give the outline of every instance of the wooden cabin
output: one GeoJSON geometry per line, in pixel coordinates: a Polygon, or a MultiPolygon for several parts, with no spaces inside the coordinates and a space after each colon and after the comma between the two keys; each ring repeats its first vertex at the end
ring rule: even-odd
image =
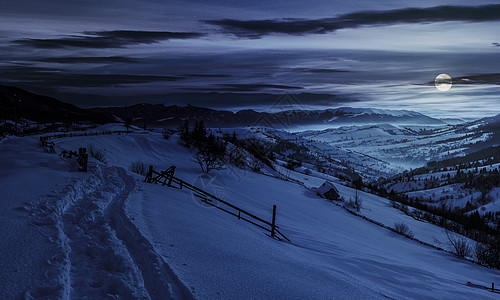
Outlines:
{"type": "Polygon", "coordinates": [[[317,194],[327,199],[332,200],[339,200],[340,198],[340,194],[339,192],[332,182],[328,181],[325,181],[317,190],[317,194]]]}

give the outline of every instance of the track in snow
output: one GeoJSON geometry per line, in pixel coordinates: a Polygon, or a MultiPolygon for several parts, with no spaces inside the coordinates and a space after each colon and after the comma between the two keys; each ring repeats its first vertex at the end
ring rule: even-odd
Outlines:
{"type": "Polygon", "coordinates": [[[47,196],[35,205],[25,208],[33,213],[34,218],[33,225],[38,226],[55,244],[55,255],[48,260],[47,286],[34,288],[26,293],[26,298],[86,298],[153,299],[188,299],[192,298],[187,288],[182,284],[169,267],[154,251],[152,246],[140,233],[135,226],[126,216],[123,209],[124,202],[135,187],[135,180],[127,174],[124,169],[116,167],[98,167],[96,171],[67,186],[54,195],[47,196]]]}

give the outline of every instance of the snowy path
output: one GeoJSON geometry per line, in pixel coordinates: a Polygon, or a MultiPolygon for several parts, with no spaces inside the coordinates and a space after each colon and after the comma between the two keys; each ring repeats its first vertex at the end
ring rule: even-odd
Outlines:
{"type": "MultiPolygon", "coordinates": [[[[127,193],[121,193],[111,204],[108,208],[106,215],[108,215],[111,221],[111,225],[116,232],[118,237],[123,241],[126,246],[136,265],[139,266],[143,276],[145,285],[149,295],[153,299],[191,299],[192,297],[188,290],[179,280],[170,268],[154,250],[151,244],[142,235],[136,227],[124,213],[123,208],[124,203],[132,189],[126,189],[127,193]]],[[[118,169],[125,183],[129,186],[135,185],[134,179],[127,175],[123,169],[118,169]]]]}
{"type": "Polygon", "coordinates": [[[49,261],[47,285],[30,290],[26,294],[28,298],[52,297],[78,299],[85,298],[98,299],[110,297],[120,299],[189,299],[191,295],[160,257],[154,251],[152,247],[124,214],[123,205],[128,196],[135,188],[135,179],[126,174],[124,169],[117,167],[103,167],[99,166],[93,173],[74,181],[50,197],[45,197],[34,206],[25,208],[34,213],[33,224],[40,227],[55,244],[55,253],[49,261]]]}
{"type": "Polygon", "coordinates": [[[45,271],[41,266],[46,264],[46,259],[51,253],[50,245],[35,226],[30,226],[30,220],[22,209],[23,204],[27,201],[31,201],[49,193],[55,186],[54,181],[64,181],[67,173],[59,171],[66,167],[64,162],[51,155],[41,152],[36,139],[32,138],[6,138],[0,144],[0,227],[2,231],[2,238],[0,244],[0,299],[15,299],[21,297],[28,288],[39,284],[45,280],[45,271]]]}
{"type": "Polygon", "coordinates": [[[92,297],[104,297],[108,295],[115,295],[121,298],[146,298],[146,291],[139,287],[144,285],[140,273],[122,242],[116,236],[108,221],[106,214],[108,206],[115,201],[124,193],[128,193],[132,187],[125,185],[122,178],[117,174],[118,170],[113,168],[98,170],[98,173],[85,181],[84,188],[89,192],[81,194],[81,197],[77,197],[72,205],[66,209],[62,219],[63,232],[67,238],[67,243],[70,249],[68,256],[70,268],[69,281],[71,285],[70,298],[92,297]]]}

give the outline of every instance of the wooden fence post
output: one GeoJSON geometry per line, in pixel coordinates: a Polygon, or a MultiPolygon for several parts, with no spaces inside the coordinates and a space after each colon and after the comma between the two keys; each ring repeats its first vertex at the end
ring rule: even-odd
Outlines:
{"type": "Polygon", "coordinates": [[[152,182],[153,172],[153,167],[154,166],[150,165],[145,179],[145,182],[150,183],[152,182]]]}
{"type": "Polygon", "coordinates": [[[89,155],[88,153],[84,153],[83,155],[84,163],[83,172],[87,172],[88,164],[88,155],[89,155]]]}
{"type": "Polygon", "coordinates": [[[168,186],[170,187],[171,185],[175,170],[176,167],[174,166],[172,166],[172,169],[169,175],[168,186]]]}
{"type": "Polygon", "coordinates": [[[276,224],[275,226],[276,218],[276,205],[273,205],[273,214],[272,218],[271,233],[271,237],[275,238],[275,230],[276,224]]]}
{"type": "Polygon", "coordinates": [[[86,148],[79,148],[78,161],[78,162],[80,166],[79,171],[82,172],[87,172],[88,157],[88,153],[86,153],[86,148]]]}
{"type": "Polygon", "coordinates": [[[492,283],[492,292],[495,292],[494,285],[494,283],[492,283]]]}

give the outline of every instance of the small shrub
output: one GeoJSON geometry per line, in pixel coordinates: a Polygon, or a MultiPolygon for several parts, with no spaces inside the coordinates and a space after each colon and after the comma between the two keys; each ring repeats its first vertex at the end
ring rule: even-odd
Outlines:
{"type": "Polygon", "coordinates": [[[359,212],[362,207],[362,204],[363,202],[358,195],[357,191],[356,190],[356,194],[354,199],[351,198],[350,200],[346,202],[347,207],[351,208],[359,212]]]}
{"type": "Polygon", "coordinates": [[[451,233],[447,230],[445,230],[449,241],[452,247],[453,253],[457,256],[461,258],[467,257],[470,256],[472,251],[470,246],[468,243],[466,238],[462,236],[457,234],[451,233]]]}
{"type": "Polygon", "coordinates": [[[474,254],[475,257],[477,261],[478,262],[483,265],[487,266],[491,264],[490,263],[491,254],[489,250],[489,247],[481,243],[476,243],[474,254]]]}
{"type": "Polygon", "coordinates": [[[90,143],[87,147],[88,152],[89,156],[99,161],[104,163],[105,162],[105,158],[104,151],[98,148],[97,148],[91,144],[90,143]]]}
{"type": "Polygon", "coordinates": [[[233,148],[233,149],[229,151],[226,155],[226,158],[228,162],[236,167],[240,168],[244,168],[246,165],[246,159],[245,155],[241,150],[237,148],[233,148]]]}
{"type": "Polygon", "coordinates": [[[410,213],[410,217],[411,216],[416,219],[422,219],[423,217],[423,213],[420,211],[416,209],[414,210],[410,213]]]}
{"type": "Polygon", "coordinates": [[[170,130],[166,129],[163,131],[163,138],[167,140],[171,137],[172,133],[170,130]]]}
{"type": "Polygon", "coordinates": [[[402,222],[396,222],[394,225],[394,229],[397,233],[409,238],[413,238],[414,236],[413,232],[412,232],[406,224],[402,222]]]}
{"type": "Polygon", "coordinates": [[[285,167],[290,170],[294,170],[297,169],[297,168],[302,166],[302,163],[299,161],[291,160],[286,163],[285,167]]]}
{"type": "Polygon", "coordinates": [[[496,241],[494,239],[485,244],[477,242],[475,248],[474,255],[477,261],[482,265],[496,268],[500,268],[500,250],[496,241]]]}
{"type": "Polygon", "coordinates": [[[401,208],[401,204],[393,200],[391,200],[391,203],[392,207],[397,208],[395,209],[399,209],[401,208]]]}
{"type": "Polygon", "coordinates": [[[258,172],[264,167],[264,163],[261,161],[257,159],[252,159],[250,162],[249,166],[253,171],[258,172]]]}
{"type": "Polygon", "coordinates": [[[148,166],[143,162],[133,162],[129,168],[129,170],[137,174],[144,176],[146,176],[148,171],[148,166]]]}

